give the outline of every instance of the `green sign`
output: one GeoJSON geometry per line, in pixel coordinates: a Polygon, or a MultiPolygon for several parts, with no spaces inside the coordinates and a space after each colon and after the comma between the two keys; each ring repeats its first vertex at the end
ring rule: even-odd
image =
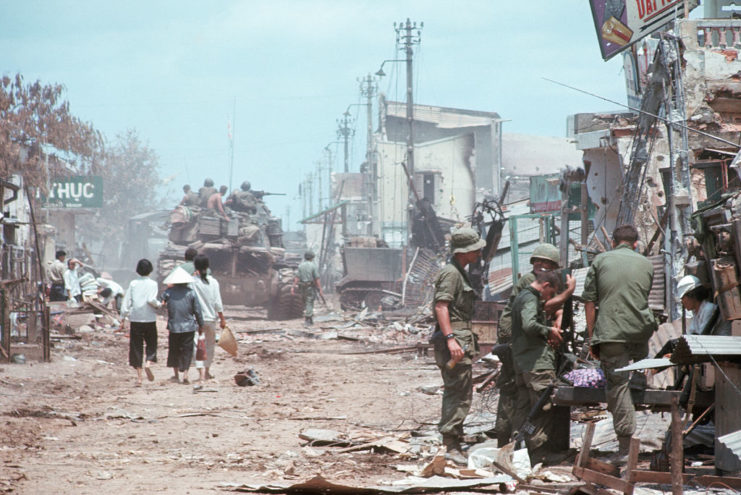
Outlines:
{"type": "Polygon", "coordinates": [[[50,185],[48,197],[42,196],[41,199],[44,206],[48,208],[99,208],[103,206],[103,178],[99,176],[70,176],[72,177],[53,179],[50,185]]]}

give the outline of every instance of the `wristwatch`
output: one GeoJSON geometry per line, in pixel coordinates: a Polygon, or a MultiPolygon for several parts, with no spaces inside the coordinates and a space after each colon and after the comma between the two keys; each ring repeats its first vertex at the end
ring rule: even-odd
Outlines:
{"type": "Polygon", "coordinates": [[[444,337],[449,340],[454,338],[456,336],[452,333],[449,334],[444,337]]]}

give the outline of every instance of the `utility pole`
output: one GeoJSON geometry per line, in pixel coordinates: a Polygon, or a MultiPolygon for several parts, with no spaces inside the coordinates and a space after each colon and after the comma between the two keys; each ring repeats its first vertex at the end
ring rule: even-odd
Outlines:
{"type": "Polygon", "coordinates": [[[299,184],[298,194],[301,199],[302,203],[302,218],[306,218],[307,216],[307,205],[306,196],[305,191],[306,193],[305,181],[304,181],[299,184]]]}
{"type": "Polygon", "coordinates": [[[307,176],[306,184],[307,184],[308,193],[309,215],[310,216],[314,214],[313,193],[313,182],[312,175],[310,172],[307,176]]]}
{"type": "Polygon", "coordinates": [[[327,153],[327,165],[328,163],[327,171],[328,169],[327,179],[329,195],[329,206],[333,206],[334,202],[334,193],[332,190],[332,185],[333,163],[333,156],[331,148],[330,144],[326,145],[324,149],[327,153]]]}
{"type": "Polygon", "coordinates": [[[414,177],[414,128],[413,105],[413,46],[421,44],[421,30],[424,24],[421,22],[418,28],[416,22],[412,23],[408,17],[405,23],[393,24],[397,35],[397,45],[401,45],[399,49],[403,49],[406,56],[406,77],[407,83],[406,114],[408,127],[407,146],[407,168],[411,177],[414,177]]]}
{"type": "Polygon", "coordinates": [[[232,191],[233,176],[234,158],[234,136],[236,116],[236,97],[234,97],[233,102],[233,111],[232,120],[228,127],[228,135],[230,143],[230,154],[229,181],[229,193],[233,192],[232,191]]]}
{"type": "Polygon", "coordinates": [[[322,211],[323,207],[323,200],[322,195],[323,191],[322,176],[322,171],[321,160],[315,161],[317,183],[318,211],[322,211]]]}
{"type": "MultiPolygon", "coordinates": [[[[409,200],[412,204],[416,203],[412,190],[415,170],[414,153],[414,131],[413,88],[413,46],[421,44],[421,29],[424,27],[422,21],[417,28],[416,22],[412,23],[408,17],[405,23],[393,24],[397,35],[396,42],[400,50],[403,49],[406,56],[406,73],[407,85],[406,116],[408,125],[407,146],[407,156],[406,165],[410,181],[409,188],[409,200]]],[[[413,209],[409,209],[407,220],[407,236],[408,242],[411,241],[413,209]]]]}
{"type": "Polygon", "coordinates": [[[377,178],[376,163],[373,150],[373,136],[372,105],[373,99],[377,93],[377,86],[374,77],[369,74],[364,78],[359,80],[361,95],[366,98],[367,130],[366,153],[366,171],[365,175],[367,206],[368,221],[367,230],[367,235],[372,236],[375,232],[375,209],[377,189],[377,178]]]}
{"type": "Polygon", "coordinates": [[[349,173],[349,139],[354,135],[355,131],[350,127],[353,122],[350,117],[349,108],[343,113],[342,119],[337,119],[338,128],[337,133],[338,139],[342,139],[344,144],[344,173],[349,173]]]}

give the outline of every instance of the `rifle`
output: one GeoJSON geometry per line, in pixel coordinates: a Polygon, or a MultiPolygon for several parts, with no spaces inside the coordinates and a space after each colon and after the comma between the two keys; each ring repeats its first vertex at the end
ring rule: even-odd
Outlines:
{"type": "Polygon", "coordinates": [[[536,416],[542,412],[542,408],[549,399],[552,392],[556,385],[551,384],[542,392],[537,401],[530,410],[527,416],[515,436],[515,442],[519,443],[524,440],[526,434],[529,436],[533,434],[535,430],[535,425],[531,422],[536,416]]]}
{"type": "Polygon", "coordinates": [[[265,196],[284,196],[287,194],[285,193],[277,193],[267,192],[263,190],[251,190],[253,191],[249,191],[258,199],[261,199],[265,196]]]}
{"type": "Polygon", "coordinates": [[[328,308],[331,312],[331,309],[329,305],[327,303],[325,298],[324,297],[322,292],[318,290],[318,289],[314,284],[313,289],[316,295],[318,295],[325,307],[328,308]]]}

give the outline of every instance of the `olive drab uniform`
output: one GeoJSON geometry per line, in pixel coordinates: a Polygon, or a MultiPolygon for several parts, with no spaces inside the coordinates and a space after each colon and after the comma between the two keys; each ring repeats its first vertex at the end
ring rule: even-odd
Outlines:
{"type": "Polygon", "coordinates": [[[653,265],[647,258],[635,252],[627,244],[621,244],[614,249],[596,256],[587,274],[582,297],[584,301],[598,303],[599,309],[590,345],[597,350],[606,380],[608,410],[612,413],[614,430],[619,439],[632,436],[635,432],[635,411],[629,391],[629,372],[614,371],[629,364],[630,360],[644,359],[648,352],[648,341],[658,325],[648,305],[648,297],[653,281],[653,265]]]}
{"type": "Polygon", "coordinates": [[[249,191],[240,190],[233,193],[233,199],[231,203],[231,208],[236,211],[246,212],[252,214],[256,213],[258,202],[253,193],[249,191]]]}
{"type": "Polygon", "coordinates": [[[313,309],[315,298],[316,283],[315,280],[319,278],[319,273],[317,265],[313,260],[305,260],[299,264],[297,276],[299,280],[299,287],[304,307],[304,317],[309,319],[313,317],[313,309]]]}
{"type": "Polygon", "coordinates": [[[211,186],[204,186],[199,189],[198,196],[199,206],[206,208],[209,198],[214,194],[218,192],[218,190],[211,186]]]}
{"type": "Polygon", "coordinates": [[[470,409],[472,400],[472,370],[473,358],[478,350],[477,340],[471,325],[475,300],[477,296],[465,272],[454,259],[442,268],[434,283],[433,314],[435,302],[444,301],[449,302],[448,310],[450,316],[451,328],[456,340],[464,351],[464,357],[450,370],[446,365],[450,358],[447,342],[443,339],[435,342],[435,356],[436,364],[440,368],[444,384],[441,419],[438,426],[440,433],[459,438],[463,436],[463,423],[470,409]]]}
{"type": "MultiPolygon", "coordinates": [[[[502,446],[508,442],[516,430],[518,431],[527,412],[527,404],[517,404],[518,395],[513,362],[510,349],[510,359],[502,361],[502,365],[497,384],[500,391],[498,405],[496,421],[493,432],[498,441],[498,445],[502,446]],[[522,411],[524,408],[525,414],[518,414],[518,410],[522,411]]],[[[497,329],[497,336],[498,344],[510,344],[512,337],[512,306],[517,295],[535,281],[535,275],[532,271],[521,277],[513,288],[507,303],[500,317],[497,329]]],[[[527,395],[520,397],[520,402],[527,402],[527,395]]]]}
{"type": "MultiPolygon", "coordinates": [[[[547,341],[550,332],[540,292],[530,285],[517,295],[512,306],[512,350],[516,371],[521,374],[521,379],[527,391],[529,410],[537,403],[543,391],[556,381],[556,353],[547,341]]],[[[540,462],[548,447],[548,440],[553,437],[554,429],[557,424],[550,413],[553,409],[548,406],[542,412],[531,418],[531,422],[536,428],[526,441],[532,462],[540,462]]]]}

